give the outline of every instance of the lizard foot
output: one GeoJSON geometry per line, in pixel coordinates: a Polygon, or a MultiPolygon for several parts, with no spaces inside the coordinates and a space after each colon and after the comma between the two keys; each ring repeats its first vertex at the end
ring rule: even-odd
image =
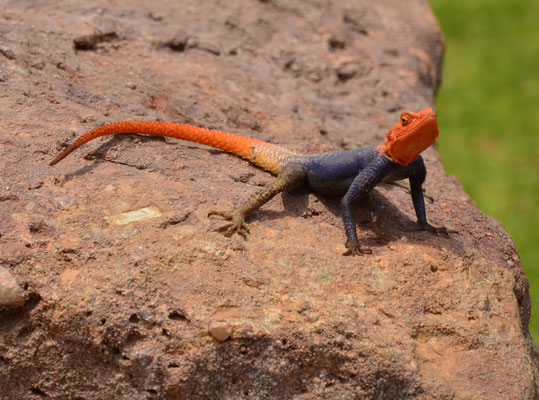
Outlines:
{"type": "Polygon", "coordinates": [[[437,235],[442,235],[446,237],[449,237],[449,233],[459,233],[455,230],[448,230],[447,228],[443,227],[436,227],[427,222],[418,222],[419,228],[419,230],[423,230],[431,232],[437,235]]]}
{"type": "Polygon", "coordinates": [[[249,232],[249,228],[242,213],[236,210],[231,212],[227,212],[211,210],[208,214],[208,216],[217,215],[222,217],[231,222],[226,224],[216,230],[220,232],[224,232],[224,235],[228,237],[232,235],[235,232],[245,238],[249,232]]]}
{"type": "Polygon", "coordinates": [[[353,241],[348,240],[345,244],[345,246],[348,250],[343,254],[352,256],[366,254],[372,254],[372,249],[363,247],[362,248],[358,240],[351,240],[353,241]]]}

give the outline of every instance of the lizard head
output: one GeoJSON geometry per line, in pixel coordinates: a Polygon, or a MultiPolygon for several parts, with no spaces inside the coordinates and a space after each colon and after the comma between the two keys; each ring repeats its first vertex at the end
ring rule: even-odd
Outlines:
{"type": "Polygon", "coordinates": [[[420,154],[436,141],[439,132],[436,115],[432,108],[427,108],[418,113],[406,112],[401,114],[400,121],[390,130],[386,136],[386,141],[378,147],[379,152],[386,154],[399,164],[405,166],[417,160],[420,154]]]}

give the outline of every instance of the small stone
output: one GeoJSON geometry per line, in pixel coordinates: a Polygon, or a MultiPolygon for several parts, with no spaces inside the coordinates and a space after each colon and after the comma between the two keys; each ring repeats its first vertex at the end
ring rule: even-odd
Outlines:
{"type": "Polygon", "coordinates": [[[320,314],[316,312],[312,312],[308,314],[308,321],[312,323],[313,323],[317,322],[320,317],[320,314]]]}
{"type": "Polygon", "coordinates": [[[140,314],[141,314],[141,318],[146,322],[152,322],[154,319],[154,315],[151,310],[147,309],[143,310],[142,310],[140,314]]]}
{"type": "Polygon", "coordinates": [[[211,323],[209,329],[209,333],[217,340],[221,341],[225,341],[231,337],[233,330],[232,325],[228,323],[224,322],[213,322],[215,323],[211,323]]]}
{"type": "Polygon", "coordinates": [[[18,285],[15,279],[7,269],[0,267],[0,305],[8,306],[21,307],[25,304],[24,295],[22,289],[18,285]]]}
{"type": "Polygon", "coordinates": [[[111,216],[106,216],[105,219],[110,225],[125,225],[134,222],[160,217],[161,213],[159,209],[155,206],[151,206],[136,210],[123,213],[111,216]]]}

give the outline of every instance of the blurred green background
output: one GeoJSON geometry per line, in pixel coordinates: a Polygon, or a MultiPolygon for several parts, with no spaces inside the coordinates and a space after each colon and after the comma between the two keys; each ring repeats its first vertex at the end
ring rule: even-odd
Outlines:
{"type": "Polygon", "coordinates": [[[440,23],[446,42],[442,87],[438,96],[436,107],[441,132],[439,146],[446,171],[457,177],[482,211],[500,220],[516,242],[523,265],[530,282],[530,294],[532,301],[532,317],[530,329],[536,343],[539,344],[539,156],[539,0],[429,0],[440,23]]]}

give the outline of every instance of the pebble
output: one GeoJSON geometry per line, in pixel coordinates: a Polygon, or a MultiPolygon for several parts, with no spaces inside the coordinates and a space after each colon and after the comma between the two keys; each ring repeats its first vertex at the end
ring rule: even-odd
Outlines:
{"type": "Polygon", "coordinates": [[[225,341],[231,337],[233,330],[232,325],[228,323],[224,322],[215,322],[210,324],[209,329],[209,333],[217,340],[221,341],[225,341]]]}
{"type": "Polygon", "coordinates": [[[7,306],[21,307],[25,304],[25,300],[24,295],[22,290],[17,283],[15,279],[7,269],[3,267],[0,267],[0,305],[7,306]]]}

